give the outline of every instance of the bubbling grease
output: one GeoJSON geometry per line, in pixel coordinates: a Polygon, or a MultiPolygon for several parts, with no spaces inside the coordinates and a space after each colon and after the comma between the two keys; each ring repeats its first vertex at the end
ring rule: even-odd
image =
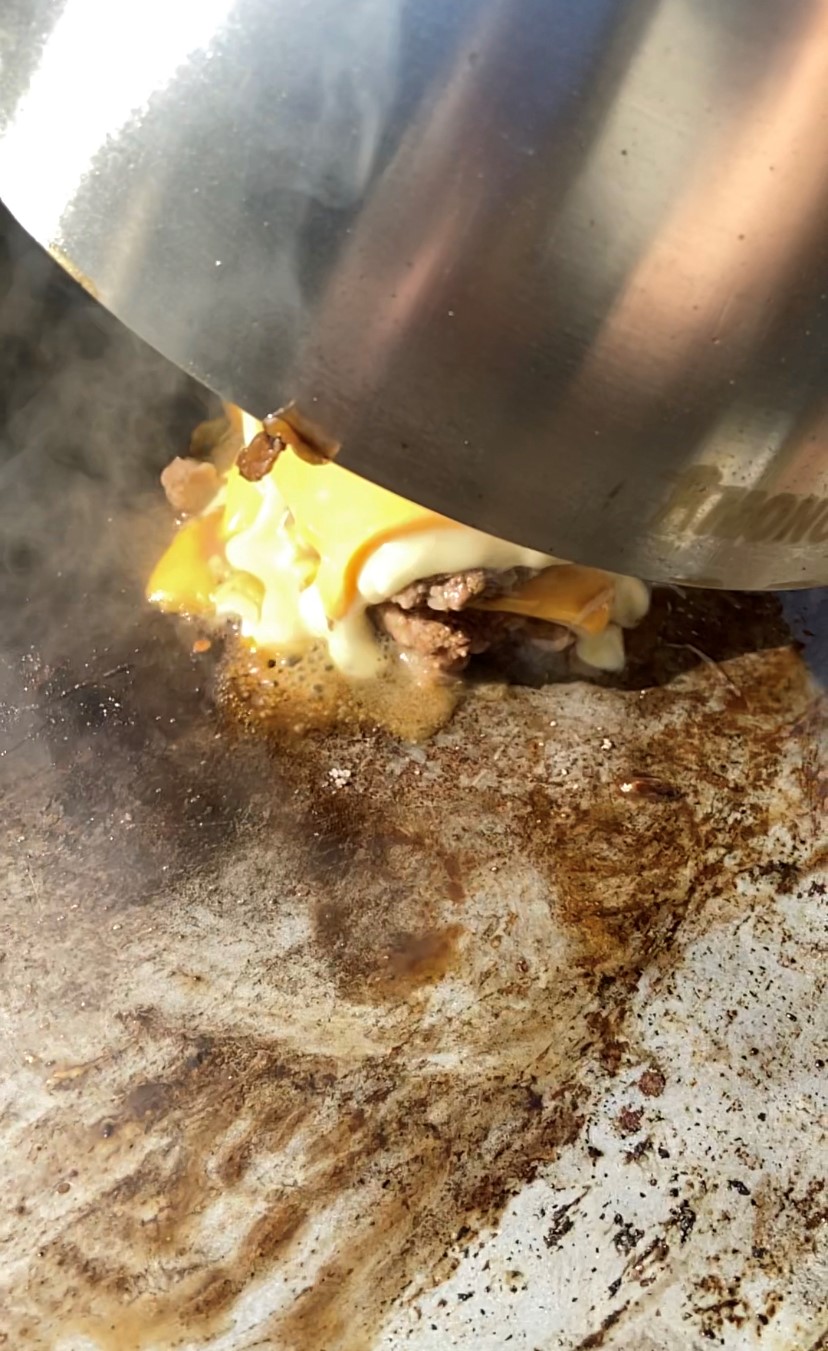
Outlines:
{"type": "MultiPolygon", "coordinates": [[[[406,743],[424,742],[447,724],[467,689],[462,680],[455,678],[418,682],[414,673],[388,650],[380,675],[357,681],[346,678],[334,665],[325,646],[321,642],[308,647],[300,654],[275,656],[238,640],[231,642],[218,681],[218,702],[236,723],[288,740],[345,726],[369,731],[380,727],[406,743]]],[[[390,639],[381,645],[390,649],[390,639]]]]}

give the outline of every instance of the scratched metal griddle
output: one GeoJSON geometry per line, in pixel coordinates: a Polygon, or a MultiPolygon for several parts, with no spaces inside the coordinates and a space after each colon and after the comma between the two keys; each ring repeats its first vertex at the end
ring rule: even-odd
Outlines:
{"type": "Polygon", "coordinates": [[[291,1351],[577,1349],[795,1351],[824,1345],[828,1198],[824,1182],[825,932],[825,595],[799,595],[792,610],[770,598],[659,596],[622,680],[507,689],[488,675],[432,742],[408,746],[371,727],[287,739],[246,730],[215,698],[220,649],[194,656],[191,635],[142,608],[140,583],[169,530],[155,475],[210,409],[198,391],[99,313],[6,223],[0,260],[2,367],[0,766],[3,883],[0,926],[0,1346],[50,1351],[283,1348],[291,1351]]]}

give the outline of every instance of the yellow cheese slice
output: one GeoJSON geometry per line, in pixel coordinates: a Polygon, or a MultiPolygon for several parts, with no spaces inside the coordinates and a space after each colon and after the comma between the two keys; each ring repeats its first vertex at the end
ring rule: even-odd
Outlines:
{"type": "Polygon", "coordinates": [[[328,618],[335,621],[342,618],[356,598],[359,573],[368,556],[384,543],[415,533],[435,529],[463,529],[458,523],[400,497],[388,490],[361,478],[335,463],[312,465],[292,453],[285,453],[278,458],[272,471],[278,488],[294,518],[296,531],[302,541],[319,555],[320,561],[314,580],[328,618]]]}
{"type": "Polygon", "coordinates": [[[262,506],[262,496],[257,484],[244,479],[235,466],[227,474],[224,502],[224,509],[221,524],[222,539],[227,540],[251,527],[254,523],[262,506]]]}
{"type": "Polygon", "coordinates": [[[548,568],[529,580],[510,594],[473,603],[474,608],[507,612],[561,624],[583,633],[594,634],[603,631],[610,619],[614,590],[614,579],[602,571],[576,565],[562,564],[548,568]]]}
{"type": "Polygon", "coordinates": [[[221,513],[217,511],[204,516],[194,518],[179,526],[169,546],[157,564],[150,578],[146,592],[148,600],[164,611],[192,615],[210,613],[212,594],[217,584],[216,566],[223,553],[221,534],[221,513]]]}

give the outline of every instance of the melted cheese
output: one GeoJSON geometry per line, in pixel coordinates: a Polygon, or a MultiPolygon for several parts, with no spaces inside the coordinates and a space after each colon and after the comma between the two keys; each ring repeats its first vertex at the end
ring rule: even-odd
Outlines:
{"type": "MultiPolygon", "coordinates": [[[[476,568],[545,570],[506,596],[477,603],[477,608],[508,611],[563,624],[578,634],[578,652],[586,662],[612,670],[623,664],[622,626],[637,622],[650,603],[646,587],[634,580],[569,564],[462,525],[366,481],[335,463],[312,464],[287,450],[264,478],[251,484],[233,467],[207,513],[182,525],[149,581],[148,597],[163,608],[184,613],[234,616],[243,634],[257,647],[283,652],[300,651],[315,639],[325,642],[334,664],[349,676],[375,676],[385,659],[366,611],[420,578],[476,568]]],[[[261,426],[243,414],[243,436],[248,442],[261,426]]]]}
{"type": "Polygon", "coordinates": [[[222,553],[221,514],[218,510],[186,522],[178,528],[169,547],[156,566],[147,584],[147,598],[165,612],[187,614],[205,614],[211,609],[212,599],[220,573],[222,553]]]}
{"type": "Polygon", "coordinates": [[[279,458],[270,473],[296,523],[296,530],[306,545],[318,555],[319,563],[315,583],[327,615],[336,622],[345,616],[357,598],[363,567],[381,547],[391,541],[404,541],[416,534],[449,532],[453,537],[463,529],[457,523],[414,504],[377,485],[368,482],[336,464],[310,465],[294,454],[284,453],[279,458]]]}
{"type": "Polygon", "coordinates": [[[474,608],[515,613],[529,617],[559,623],[583,633],[594,634],[604,630],[611,618],[615,588],[613,578],[605,572],[569,564],[562,564],[545,571],[530,579],[512,594],[477,602],[474,608]]]}

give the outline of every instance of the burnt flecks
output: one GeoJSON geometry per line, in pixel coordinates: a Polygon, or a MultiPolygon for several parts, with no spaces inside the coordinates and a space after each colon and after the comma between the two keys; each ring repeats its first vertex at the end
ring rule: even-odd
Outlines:
{"type": "Polygon", "coordinates": [[[573,1201],[555,1208],[552,1213],[550,1225],[544,1236],[544,1242],[547,1248],[553,1250],[559,1247],[563,1239],[574,1228],[574,1220],[569,1213],[583,1198],[583,1194],[573,1201]]]}
{"type": "Polygon", "coordinates": [[[670,1224],[678,1229],[680,1237],[680,1244],[685,1244],[689,1239],[697,1220],[697,1215],[686,1199],[670,1212],[670,1224]]]}
{"type": "MultiPolygon", "coordinates": [[[[135,436],[106,442],[106,463],[129,471],[115,491],[79,499],[72,518],[64,443],[32,482],[55,502],[49,548],[37,551],[28,519],[9,542],[5,634],[19,616],[59,678],[31,694],[33,734],[5,763],[12,779],[7,800],[16,868],[37,878],[42,925],[8,907],[8,935],[31,945],[23,986],[5,933],[4,985],[39,1019],[38,1053],[65,1036],[63,1010],[105,1054],[48,1100],[49,1114],[27,1128],[29,1222],[19,1201],[15,1249],[27,1264],[3,1309],[8,1345],[33,1347],[38,1323],[48,1339],[84,1337],[72,1321],[94,1309],[101,1347],[176,1346],[184,1334],[205,1345],[232,1323],[240,1297],[267,1277],[321,1218],[333,1246],[301,1272],[301,1293],[285,1327],[262,1326],[260,1341],[308,1351],[362,1351],[421,1272],[439,1280],[445,1250],[499,1217],[508,1198],[571,1141],[629,1050],[625,1011],[640,970],[665,972],[681,955],[680,927],[689,906],[696,936],[750,900],[732,880],[763,860],[773,809],[794,820],[798,802],[821,806],[818,784],[780,792],[782,750],[816,741],[806,723],[803,672],[773,598],[657,595],[652,614],[630,638],[628,672],[600,683],[642,690],[646,699],[606,694],[597,714],[586,690],[512,691],[489,723],[461,709],[460,735],[399,772],[400,747],[388,737],[359,742],[354,726],[290,753],[215,717],[204,666],[176,644],[176,624],[163,620],[163,639],[137,624],[142,581],[129,573],[149,522],[133,500],[141,485],[158,497],[157,473],[176,448],[137,419],[152,461],[141,473],[135,436]],[[529,744],[564,707],[584,755],[563,786],[527,790],[541,758],[529,744]],[[328,798],[331,765],[352,768],[351,811],[321,823],[308,804],[328,798]],[[448,1012],[429,973],[447,958],[450,978],[468,990],[467,1023],[448,1012]],[[239,1224],[212,1258],[202,1250],[211,1207],[229,1205],[239,1224]],[[619,794],[614,782],[624,770],[682,788],[682,797],[619,794]],[[136,523],[117,518],[109,553],[90,548],[89,522],[101,526],[113,502],[128,502],[136,523]],[[101,910],[139,898],[147,907],[118,933],[102,940],[101,910]],[[57,1226],[37,1200],[63,1181],[69,1157],[79,1168],[57,1226]],[[588,753],[602,712],[617,719],[612,767],[588,753]],[[112,1009],[135,1013],[136,983],[164,1008],[156,1019],[120,1023],[112,1009]],[[548,985],[544,977],[553,939],[565,946],[566,979],[548,985]],[[433,938],[455,922],[461,882],[470,898],[457,944],[433,938]],[[285,953],[273,913],[286,907],[296,945],[285,953]],[[59,582],[52,546],[59,535],[73,564],[59,582]],[[462,847],[462,878],[431,856],[462,847]],[[542,903],[528,907],[512,882],[528,878],[542,903]],[[499,896],[480,919],[481,875],[499,896]],[[292,1157],[307,1164],[286,1178],[278,1161],[292,1157]],[[484,770],[492,786],[462,789],[484,770]]],[[[668,1249],[639,1242],[625,1260],[624,1282],[652,1280],[668,1249]]],[[[801,1228],[790,1255],[816,1236],[825,1198],[797,1193],[801,1228]]],[[[589,1331],[579,1351],[602,1346],[626,1305],[589,1331]]],[[[696,1218],[686,1202],[671,1218],[670,1241],[685,1240],[696,1218]]],[[[24,364],[14,365],[15,400],[29,401],[24,364]]]]}
{"type": "MultiPolygon", "coordinates": [[[[469,698],[448,735],[405,763],[390,738],[356,729],[284,743],[221,728],[190,654],[169,649],[166,667],[148,642],[136,671],[113,679],[118,657],[101,658],[99,683],[121,680],[130,715],[125,724],[92,719],[69,699],[51,742],[71,731],[73,763],[61,769],[65,797],[102,811],[114,786],[145,853],[161,837],[171,866],[199,867],[197,907],[186,890],[166,893],[146,929],[177,915],[163,952],[175,950],[175,930],[195,921],[188,957],[205,956],[197,916],[206,907],[233,932],[242,914],[252,950],[273,941],[269,918],[276,906],[292,904],[308,935],[302,950],[270,967],[251,958],[271,1024],[296,1033],[281,1044],[249,1029],[215,1034],[211,973],[196,975],[205,1053],[173,1025],[158,1036],[166,1050],[155,1052],[153,1026],[142,1027],[131,1074],[100,1099],[92,1163],[109,1182],[98,1210],[76,1215],[53,1280],[56,1300],[69,1280],[82,1294],[91,1280],[71,1252],[99,1250],[104,1267],[93,1294],[127,1349],[130,1337],[118,1324],[125,1290],[140,1302],[148,1268],[163,1261],[166,1282],[156,1341],[167,1346],[184,1321],[198,1333],[226,1326],[240,1292],[292,1251],[311,1221],[335,1205],[355,1203],[348,1240],[313,1277],[272,1339],[308,1351],[339,1345],[341,1327],[354,1327],[346,1351],[362,1348],[415,1273],[445,1274],[443,1254],[458,1232],[496,1221],[508,1197],[576,1138],[593,1105],[591,1076],[616,1074],[628,1056],[645,1098],[658,1098],[664,1076],[630,1045],[625,1012],[642,970],[657,959],[666,970],[689,894],[698,910],[736,872],[762,859],[767,822],[753,788],[778,779],[777,714],[758,681],[751,723],[723,716],[706,695],[664,694],[684,715],[663,727],[633,700],[624,706],[627,762],[685,789],[681,799],[643,798],[633,805],[612,789],[612,771],[557,789],[529,780],[528,738],[549,726],[549,710],[522,691],[495,709],[469,698]],[[225,1258],[191,1270],[193,1217],[286,1152],[288,1144],[308,1157],[305,1184],[282,1193],[225,1258]],[[538,976],[549,945],[529,943],[531,911],[499,896],[483,922],[476,915],[481,880],[509,870],[525,841],[539,884],[548,880],[550,926],[570,947],[561,997],[552,1002],[538,976]],[[357,1041],[329,1059],[301,1050],[304,1025],[294,1006],[319,992],[323,1008],[358,1031],[357,1041]],[[468,1035],[439,1010],[443,973],[478,994],[468,1035]],[[208,865],[245,859],[253,839],[264,880],[250,874],[242,890],[208,865]],[[464,1057],[462,1075],[436,1059],[425,1077],[420,1065],[446,1043],[464,1057]],[[499,752],[496,787],[462,786],[499,752]],[[131,1195],[112,1189],[104,1151],[127,1172],[131,1195]],[[352,771],[347,793],[330,790],[331,765],[352,771]],[[476,899],[459,915],[447,879],[476,899]],[[744,765],[727,760],[731,739],[748,748],[744,765]],[[280,1003],[287,979],[296,980],[300,998],[280,1003]],[[369,1028],[378,1053],[365,1055],[363,1028],[369,1028]],[[732,802],[748,804],[734,827],[732,802]],[[167,666],[184,672],[176,686],[167,666]]],[[[626,1250],[624,1281],[650,1281],[667,1248],[652,1249],[623,1221],[609,1252],[626,1250]]],[[[696,1216],[677,1190],[670,1225],[676,1246],[691,1233],[696,1216]]],[[[577,1211],[551,1218],[549,1262],[577,1211]]],[[[333,1045],[338,1034],[320,1022],[309,1041],[333,1045]]],[[[146,886],[146,862],[134,850],[136,875],[146,886]]],[[[595,732],[587,719],[576,730],[580,745],[595,732]]],[[[785,675],[788,654],[772,659],[785,675]]],[[[599,1346],[599,1328],[584,1345],[599,1346]]]]}
{"type": "Polygon", "coordinates": [[[669,1246],[661,1235],[657,1235],[653,1240],[642,1249],[635,1249],[624,1268],[624,1277],[629,1281],[635,1280],[640,1286],[646,1287],[653,1284],[656,1279],[656,1269],[663,1267],[669,1256],[669,1246]]]}
{"type": "Polygon", "coordinates": [[[643,1139],[635,1143],[631,1149],[625,1152],[624,1157],[625,1163],[631,1163],[636,1162],[652,1151],[653,1145],[652,1137],[648,1136],[643,1139]]]}
{"type": "MultiPolygon", "coordinates": [[[[697,1282],[701,1298],[696,1304],[695,1311],[699,1319],[701,1335],[707,1340],[719,1342],[725,1325],[741,1327],[745,1324],[750,1306],[740,1291],[741,1279],[726,1281],[715,1272],[709,1272],[697,1282]]],[[[760,1326],[767,1323],[768,1318],[760,1313],[758,1320],[760,1326]]]]}
{"type": "Polygon", "coordinates": [[[619,1252],[626,1254],[630,1253],[644,1236],[644,1231],[635,1227],[629,1222],[624,1220],[623,1216],[619,1213],[614,1216],[613,1224],[618,1227],[613,1236],[613,1244],[619,1252]]]}
{"type": "Polygon", "coordinates": [[[750,1190],[745,1183],[738,1179],[728,1179],[728,1188],[737,1192],[743,1196],[750,1196],[750,1190]]]}
{"type": "Polygon", "coordinates": [[[800,870],[798,865],[787,860],[774,860],[756,866],[749,872],[753,880],[766,879],[772,882],[781,894],[791,894],[795,889],[800,879],[800,870]]]}

